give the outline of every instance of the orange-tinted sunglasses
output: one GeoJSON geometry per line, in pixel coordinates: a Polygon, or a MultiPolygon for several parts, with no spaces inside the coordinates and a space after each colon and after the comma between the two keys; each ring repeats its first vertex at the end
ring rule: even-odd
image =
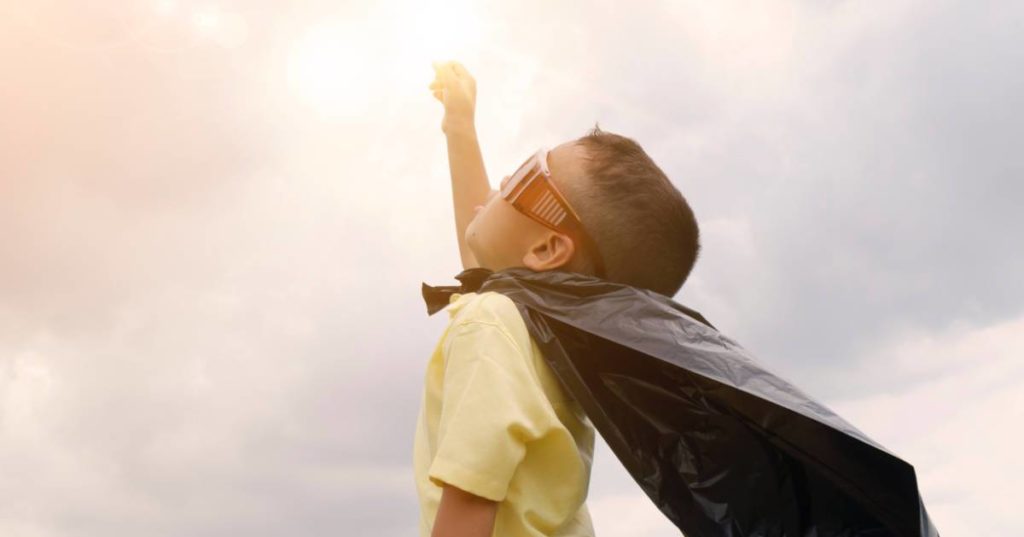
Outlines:
{"type": "Polygon", "coordinates": [[[581,240],[585,249],[593,261],[598,277],[605,278],[604,263],[596,244],[585,230],[577,214],[552,182],[547,160],[548,148],[541,148],[524,162],[517,170],[501,187],[500,195],[518,210],[533,219],[553,230],[566,233],[581,240]]]}

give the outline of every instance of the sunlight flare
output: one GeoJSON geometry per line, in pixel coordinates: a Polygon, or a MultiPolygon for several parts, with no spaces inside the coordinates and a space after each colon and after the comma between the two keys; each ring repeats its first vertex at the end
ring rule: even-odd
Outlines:
{"type": "Polygon", "coordinates": [[[401,101],[423,90],[433,76],[431,65],[433,61],[458,60],[471,65],[479,58],[485,33],[485,20],[471,3],[460,1],[410,3],[403,1],[380,3],[365,18],[324,22],[307,30],[293,44],[288,55],[288,85],[291,92],[323,116],[334,118],[355,117],[365,112],[370,101],[383,97],[382,90],[390,99],[401,101]]]}
{"type": "Polygon", "coordinates": [[[311,107],[323,115],[331,117],[355,116],[364,109],[373,85],[366,79],[372,68],[367,51],[367,32],[363,26],[336,22],[319,25],[309,30],[292,45],[288,58],[288,85],[293,92],[311,107]]]}

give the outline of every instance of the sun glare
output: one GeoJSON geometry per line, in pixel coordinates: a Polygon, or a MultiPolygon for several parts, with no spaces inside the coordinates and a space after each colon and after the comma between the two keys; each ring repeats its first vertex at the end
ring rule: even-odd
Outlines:
{"type": "Polygon", "coordinates": [[[395,29],[395,40],[398,50],[399,63],[407,67],[420,69],[424,66],[429,67],[431,61],[457,60],[471,64],[479,54],[482,42],[484,18],[479,15],[471,2],[423,2],[394,13],[395,29]]]}
{"type": "Polygon", "coordinates": [[[367,104],[372,99],[384,97],[400,99],[418,92],[427,95],[426,86],[433,77],[431,61],[457,60],[472,65],[478,56],[483,33],[482,20],[469,2],[395,2],[380,4],[365,19],[326,22],[309,29],[293,43],[288,55],[287,74],[290,91],[324,116],[337,118],[354,117],[367,112],[367,104]]]}
{"type": "Polygon", "coordinates": [[[292,45],[288,58],[288,84],[291,90],[309,105],[325,116],[334,117],[350,116],[359,113],[371,91],[365,76],[370,67],[364,30],[355,24],[331,23],[317,26],[309,30],[292,45]]]}

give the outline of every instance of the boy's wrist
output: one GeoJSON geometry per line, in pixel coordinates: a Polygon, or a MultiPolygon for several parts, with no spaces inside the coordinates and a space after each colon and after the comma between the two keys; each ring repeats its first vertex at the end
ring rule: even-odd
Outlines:
{"type": "Polygon", "coordinates": [[[472,118],[468,119],[446,122],[444,130],[444,133],[447,138],[475,138],[476,134],[474,122],[472,118]]]}

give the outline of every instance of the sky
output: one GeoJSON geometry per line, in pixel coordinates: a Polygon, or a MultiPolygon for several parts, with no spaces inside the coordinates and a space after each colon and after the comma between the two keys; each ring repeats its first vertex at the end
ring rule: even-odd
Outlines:
{"type": "MultiPolygon", "coordinates": [[[[1024,160],[1024,3],[937,0],[801,2],[472,2],[64,1],[0,3],[0,535],[15,537],[130,536],[415,535],[419,515],[412,471],[412,447],[426,364],[447,319],[426,316],[420,282],[449,285],[460,267],[439,102],[430,95],[431,60],[460,60],[478,81],[477,129],[492,186],[541,145],[554,146],[585,134],[594,124],[637,140],[687,198],[699,221],[704,251],[676,300],[697,310],[752,354],[915,467],[923,500],[942,535],[1006,536],[1024,533],[1019,511],[1024,411],[1024,253],[1021,243],[1024,160]]],[[[598,439],[588,504],[600,537],[679,535],[598,439]]]]}

